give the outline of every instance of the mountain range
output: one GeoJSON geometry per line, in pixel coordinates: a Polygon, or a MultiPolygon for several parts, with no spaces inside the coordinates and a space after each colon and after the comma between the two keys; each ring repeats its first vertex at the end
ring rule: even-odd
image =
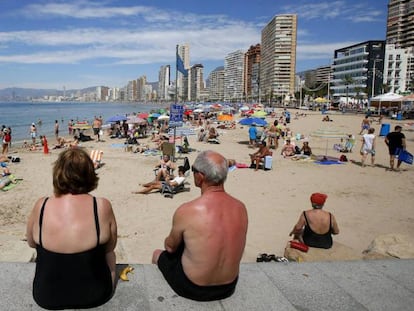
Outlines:
{"type": "MultiPolygon", "coordinates": [[[[6,101],[27,100],[38,98],[42,98],[46,96],[64,96],[64,90],[50,89],[41,89],[23,88],[13,87],[11,88],[0,89],[0,100],[6,101]]],[[[70,95],[75,93],[81,95],[95,91],[97,87],[87,87],[89,88],[79,89],[80,90],[74,89],[65,91],[66,96],[70,95]]]]}

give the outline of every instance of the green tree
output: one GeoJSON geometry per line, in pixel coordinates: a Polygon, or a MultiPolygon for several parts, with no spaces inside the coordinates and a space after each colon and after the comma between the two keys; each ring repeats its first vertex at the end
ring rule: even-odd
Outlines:
{"type": "Polygon", "coordinates": [[[354,79],[349,75],[345,75],[345,76],[342,80],[343,83],[346,87],[346,103],[348,104],[349,89],[349,85],[354,83],[354,79]]]}

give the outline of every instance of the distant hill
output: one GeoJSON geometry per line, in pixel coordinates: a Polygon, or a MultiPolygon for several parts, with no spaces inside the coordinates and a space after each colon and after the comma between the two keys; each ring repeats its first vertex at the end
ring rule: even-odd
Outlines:
{"type": "MultiPolygon", "coordinates": [[[[47,96],[63,96],[63,90],[49,89],[42,89],[20,88],[15,87],[11,88],[0,89],[0,100],[7,101],[25,100],[29,100],[35,98],[41,98],[47,96]]],[[[66,90],[66,95],[78,92],[79,94],[89,93],[95,90],[96,86],[83,89],[79,90],[66,90]]]]}

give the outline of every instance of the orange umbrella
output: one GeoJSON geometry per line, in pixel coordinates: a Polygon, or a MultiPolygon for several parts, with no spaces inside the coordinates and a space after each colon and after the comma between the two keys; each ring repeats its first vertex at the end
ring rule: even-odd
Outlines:
{"type": "Polygon", "coordinates": [[[224,114],[220,114],[222,115],[218,115],[217,119],[219,120],[217,121],[233,121],[233,117],[232,115],[224,114]]]}

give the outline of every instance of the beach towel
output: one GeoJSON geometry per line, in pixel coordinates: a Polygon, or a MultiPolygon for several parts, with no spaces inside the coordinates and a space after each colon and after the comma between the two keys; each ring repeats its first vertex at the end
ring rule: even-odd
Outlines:
{"type": "Polygon", "coordinates": [[[23,180],[24,179],[17,178],[16,179],[14,175],[9,175],[10,179],[14,180],[14,182],[12,182],[8,185],[1,189],[3,191],[8,191],[12,189],[16,186],[19,181],[23,180]]]}
{"type": "Polygon", "coordinates": [[[343,164],[343,162],[330,160],[324,160],[322,161],[315,161],[314,163],[322,165],[330,165],[339,164],[343,164]]]}

